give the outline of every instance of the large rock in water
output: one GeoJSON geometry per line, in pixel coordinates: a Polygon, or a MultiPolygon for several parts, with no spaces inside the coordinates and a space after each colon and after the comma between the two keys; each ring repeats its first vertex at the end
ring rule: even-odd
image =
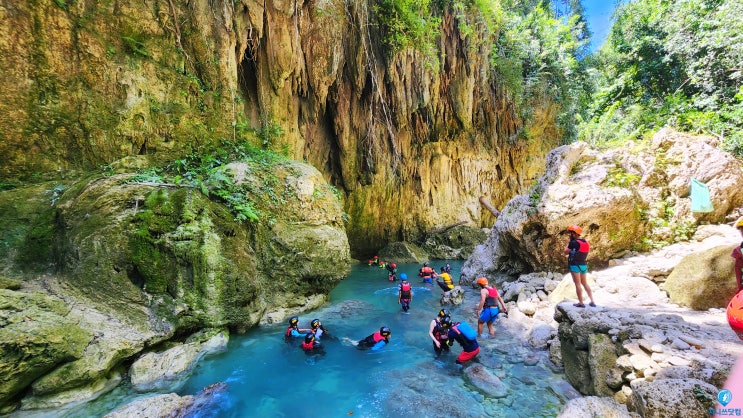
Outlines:
{"type": "Polygon", "coordinates": [[[631,144],[621,149],[600,152],[589,148],[583,142],[558,147],[548,155],[545,173],[532,188],[529,194],[514,197],[503,209],[484,245],[478,246],[462,268],[464,280],[473,280],[480,275],[502,272],[513,273],[565,269],[565,256],[563,252],[568,240],[565,227],[575,224],[583,227],[585,237],[591,245],[589,265],[599,267],[607,264],[609,260],[631,249],[641,250],[689,239],[700,222],[724,222],[728,213],[743,204],[743,194],[737,192],[743,181],[743,170],[733,156],[717,148],[715,138],[691,136],[664,129],[656,134],[649,149],[631,144]],[[708,185],[714,209],[711,213],[691,213],[690,183],[693,178],[708,185]]]}
{"type": "MultiPolygon", "coordinates": [[[[117,368],[149,346],[154,346],[184,331],[225,327],[242,332],[277,311],[286,313],[316,307],[325,301],[327,293],[347,274],[350,264],[350,252],[343,225],[342,208],[334,193],[318,171],[302,163],[284,161],[275,165],[236,163],[232,167],[239,187],[257,191],[270,189],[272,198],[255,196],[256,207],[264,217],[248,225],[237,222],[233,213],[195,188],[137,183],[128,173],[86,180],[55,191],[51,205],[42,188],[42,199],[28,198],[26,190],[3,191],[0,207],[14,213],[39,213],[29,220],[21,240],[26,242],[10,260],[15,263],[33,262],[40,270],[50,265],[61,273],[42,277],[43,282],[21,282],[20,294],[30,287],[44,288],[69,302],[68,314],[50,322],[70,331],[60,340],[58,334],[39,344],[55,348],[61,340],[67,344],[63,351],[44,350],[34,359],[44,367],[29,369],[16,379],[13,390],[0,394],[0,403],[15,402],[14,393],[26,392],[22,408],[51,408],[90,397],[118,381],[117,368]],[[5,206],[8,200],[18,205],[18,196],[26,197],[27,212],[5,206]],[[76,344],[78,337],[89,344],[76,344]]],[[[11,353],[4,352],[0,364],[13,363],[11,353]]],[[[37,332],[34,338],[47,339],[46,332],[37,332]]],[[[48,304],[39,309],[50,311],[48,304]]]]}
{"type": "Polygon", "coordinates": [[[706,251],[690,254],[683,258],[666,279],[664,287],[673,302],[683,306],[687,306],[697,310],[706,310],[710,308],[725,308],[732,297],[737,293],[738,289],[733,271],[734,267],[734,260],[730,255],[734,247],[728,246],[719,246],[706,251]]]}

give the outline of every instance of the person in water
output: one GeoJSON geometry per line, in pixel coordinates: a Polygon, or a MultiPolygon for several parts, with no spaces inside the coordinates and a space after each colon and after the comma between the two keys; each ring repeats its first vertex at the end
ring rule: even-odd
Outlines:
{"type": "Polygon", "coordinates": [[[298,327],[299,318],[296,316],[292,316],[289,321],[289,325],[285,332],[285,338],[296,337],[304,337],[307,333],[311,332],[311,329],[306,329],[298,327]]]}
{"type": "Polygon", "coordinates": [[[585,239],[581,238],[582,229],[579,225],[568,226],[567,231],[569,232],[570,240],[567,246],[564,250],[564,254],[568,254],[568,266],[575,285],[578,301],[574,306],[584,308],[583,299],[583,290],[584,288],[591,301],[589,305],[592,307],[596,307],[592,294],[592,292],[587,282],[587,258],[589,251],[589,244],[585,239]]]}
{"type": "Polygon", "coordinates": [[[395,263],[389,263],[385,266],[388,272],[388,280],[390,281],[394,281],[398,278],[396,276],[397,268],[396,270],[397,267],[395,263]]]}
{"type": "Polygon", "coordinates": [[[314,336],[315,340],[319,342],[320,338],[327,333],[327,329],[323,326],[321,321],[320,320],[316,318],[311,321],[311,330],[310,332],[315,335],[314,336]]]}
{"type": "Polygon", "coordinates": [[[475,358],[479,353],[480,349],[473,330],[465,323],[452,323],[451,318],[447,316],[440,320],[440,325],[443,331],[446,332],[448,341],[447,343],[450,347],[455,340],[462,346],[463,350],[457,358],[456,361],[457,364],[463,364],[475,358]],[[468,329],[472,333],[469,335],[465,335],[468,329]]]}
{"type": "Polygon", "coordinates": [[[301,347],[304,352],[309,355],[312,354],[323,354],[324,348],[320,342],[316,338],[314,333],[311,332],[306,334],[302,343],[301,342],[301,347]]]}
{"type": "Polygon", "coordinates": [[[408,282],[406,273],[400,273],[401,284],[399,285],[398,298],[398,304],[400,304],[403,311],[406,312],[409,310],[412,299],[412,285],[408,282]]]}
{"type": "Polygon", "coordinates": [[[505,314],[508,311],[505,304],[495,287],[489,286],[488,281],[485,277],[479,277],[476,282],[480,287],[480,300],[477,308],[475,314],[478,318],[477,336],[481,335],[485,323],[487,323],[489,333],[491,337],[495,337],[495,331],[493,323],[497,318],[499,311],[499,304],[505,314]]]}
{"type": "Polygon", "coordinates": [[[358,348],[361,349],[370,349],[371,351],[375,351],[379,350],[389,343],[389,339],[391,334],[390,328],[386,326],[382,326],[379,331],[376,332],[359,341],[356,342],[345,337],[344,340],[350,342],[358,348]]]}
{"type": "Polygon", "coordinates": [[[455,288],[454,286],[452,278],[450,274],[446,269],[446,266],[442,266],[440,270],[442,272],[437,276],[436,282],[443,291],[447,292],[455,288]],[[439,277],[443,280],[439,280],[438,278],[439,277]]]}
{"type": "Polygon", "coordinates": [[[448,309],[441,309],[436,317],[431,322],[429,328],[429,336],[433,342],[433,348],[437,356],[444,352],[449,352],[448,335],[448,331],[441,326],[440,322],[442,318],[450,317],[450,313],[448,309]]]}
{"type": "Polygon", "coordinates": [[[433,283],[433,279],[436,274],[434,270],[430,267],[428,262],[424,262],[423,266],[419,271],[419,275],[422,279],[422,282],[427,283],[433,283]]]}

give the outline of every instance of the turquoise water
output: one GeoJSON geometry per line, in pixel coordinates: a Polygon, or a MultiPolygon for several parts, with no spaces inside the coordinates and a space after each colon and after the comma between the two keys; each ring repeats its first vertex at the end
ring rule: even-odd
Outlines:
{"type": "MultiPolygon", "coordinates": [[[[299,348],[300,338],[287,343],[284,338],[285,324],[261,326],[243,335],[232,335],[226,351],[204,358],[177,392],[182,395],[195,394],[205,387],[217,382],[225,382],[228,388],[212,403],[200,410],[196,417],[328,417],[467,416],[522,417],[556,416],[565,400],[558,389],[565,379],[553,371],[546,351],[535,351],[496,327],[497,339],[480,339],[481,352],[477,360],[506,384],[508,393],[498,398],[485,396],[467,383],[455,359],[462,348],[456,343],[449,353],[436,358],[428,334],[429,323],[440,309],[439,299],[441,292],[437,285],[423,284],[417,276],[419,265],[398,265],[398,273],[405,272],[412,281],[414,294],[410,311],[404,314],[397,303],[397,282],[388,282],[385,270],[364,265],[354,266],[350,275],[331,292],[329,302],[319,309],[300,315],[300,327],[308,327],[313,318],[320,318],[329,333],[321,338],[326,354],[308,356],[299,348]],[[342,338],[362,339],[385,325],[392,329],[390,344],[376,352],[358,350],[342,338]]],[[[475,327],[474,307],[478,300],[474,290],[468,289],[463,306],[451,309],[455,321],[465,320],[475,327]]],[[[95,403],[108,412],[133,398],[123,385],[112,394],[95,403]]],[[[458,278],[462,261],[452,261],[452,277],[458,278]]],[[[432,265],[438,270],[439,262],[432,265]]]]}

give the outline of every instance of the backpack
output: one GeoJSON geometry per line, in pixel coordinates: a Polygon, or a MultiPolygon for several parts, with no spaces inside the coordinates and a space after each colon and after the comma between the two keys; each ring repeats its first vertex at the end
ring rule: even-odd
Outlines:
{"type": "Polygon", "coordinates": [[[461,322],[451,328],[463,335],[469,340],[475,340],[477,337],[477,333],[470,325],[465,322],[461,322]]]}

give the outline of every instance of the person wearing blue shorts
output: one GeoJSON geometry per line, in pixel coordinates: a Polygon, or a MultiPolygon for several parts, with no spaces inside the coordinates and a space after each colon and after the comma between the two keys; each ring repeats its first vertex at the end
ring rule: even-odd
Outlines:
{"type": "Polygon", "coordinates": [[[591,301],[589,305],[592,307],[596,307],[592,294],[592,292],[588,284],[586,275],[588,271],[587,262],[587,258],[589,251],[589,244],[585,239],[581,238],[582,229],[579,225],[568,226],[567,230],[570,236],[570,240],[564,251],[568,256],[568,267],[575,285],[578,301],[574,306],[579,307],[586,307],[583,303],[583,292],[584,288],[591,301]]]}
{"type": "Polygon", "coordinates": [[[485,323],[487,323],[490,336],[495,337],[495,331],[493,323],[497,318],[500,311],[499,306],[503,308],[504,313],[507,313],[506,305],[495,287],[489,286],[488,281],[485,277],[480,277],[475,281],[480,287],[480,301],[475,313],[478,318],[478,328],[477,335],[481,336],[485,323]]]}

